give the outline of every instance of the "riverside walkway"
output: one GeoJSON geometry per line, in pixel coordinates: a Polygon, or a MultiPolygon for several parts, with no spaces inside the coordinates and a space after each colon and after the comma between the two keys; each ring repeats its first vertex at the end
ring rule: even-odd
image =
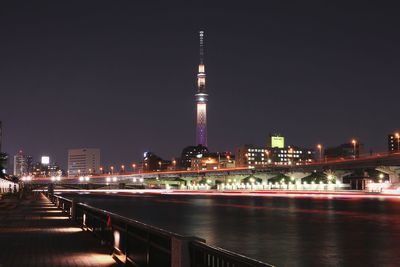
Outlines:
{"type": "Polygon", "coordinates": [[[5,199],[0,202],[0,267],[18,266],[118,266],[110,254],[110,249],[101,245],[99,241],[91,233],[84,231],[70,220],[65,213],[56,207],[42,194],[31,194],[20,200],[16,199],[5,199]]]}

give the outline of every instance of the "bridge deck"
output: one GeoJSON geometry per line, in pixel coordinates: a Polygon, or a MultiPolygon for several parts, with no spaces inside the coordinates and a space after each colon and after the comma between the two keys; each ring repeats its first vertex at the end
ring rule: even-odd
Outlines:
{"type": "Polygon", "coordinates": [[[22,200],[6,201],[7,200],[0,201],[0,267],[11,266],[118,266],[109,254],[110,250],[100,245],[98,240],[89,233],[76,226],[42,194],[31,195],[22,200]]]}

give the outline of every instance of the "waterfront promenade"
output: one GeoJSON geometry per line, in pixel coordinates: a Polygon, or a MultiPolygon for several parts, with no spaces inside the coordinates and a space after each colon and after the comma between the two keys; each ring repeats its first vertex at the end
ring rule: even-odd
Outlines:
{"type": "Polygon", "coordinates": [[[99,241],[91,233],[84,231],[70,220],[67,215],[57,208],[42,194],[37,193],[28,195],[21,199],[5,199],[0,201],[0,267],[13,266],[119,266],[112,258],[110,254],[110,248],[102,246],[99,241]]]}

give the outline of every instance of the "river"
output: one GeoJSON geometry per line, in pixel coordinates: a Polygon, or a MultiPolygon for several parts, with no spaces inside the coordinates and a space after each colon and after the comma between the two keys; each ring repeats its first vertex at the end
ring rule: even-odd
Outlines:
{"type": "Polygon", "coordinates": [[[79,201],[180,234],[193,235],[206,239],[208,243],[278,266],[400,266],[400,201],[387,199],[346,199],[278,197],[247,197],[152,195],[141,195],[125,196],[80,194],[79,201]]]}

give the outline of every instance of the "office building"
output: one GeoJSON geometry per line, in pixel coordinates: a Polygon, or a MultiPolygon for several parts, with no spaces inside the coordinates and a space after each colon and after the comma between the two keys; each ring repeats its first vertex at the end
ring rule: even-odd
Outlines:
{"type": "Polygon", "coordinates": [[[13,167],[14,167],[13,171],[13,175],[20,177],[28,174],[29,170],[28,169],[28,160],[27,156],[25,156],[22,150],[20,151],[19,151],[17,155],[14,155],[13,167]]]}
{"type": "Polygon", "coordinates": [[[388,151],[393,153],[394,152],[400,152],[400,133],[397,133],[393,134],[389,134],[388,137],[388,151]]]}
{"type": "Polygon", "coordinates": [[[94,148],[81,148],[77,149],[68,149],[68,176],[74,176],[87,175],[99,173],[100,165],[100,149],[94,148]]]}
{"type": "Polygon", "coordinates": [[[191,168],[192,166],[192,159],[195,158],[200,158],[204,155],[209,153],[208,148],[202,145],[199,145],[195,146],[190,146],[186,147],[182,150],[181,157],[181,164],[180,162],[181,168],[186,170],[191,168]]]}
{"type": "Polygon", "coordinates": [[[268,151],[269,155],[268,156],[268,161],[275,165],[300,165],[310,163],[315,161],[315,152],[313,149],[305,148],[301,148],[293,146],[289,146],[285,148],[270,148],[268,151]]]}
{"type": "Polygon", "coordinates": [[[236,149],[236,167],[246,167],[253,168],[271,165],[298,165],[310,163],[315,161],[315,151],[312,149],[302,148],[295,146],[285,146],[285,137],[279,134],[270,134],[268,139],[267,146],[244,145],[236,149]]]}

